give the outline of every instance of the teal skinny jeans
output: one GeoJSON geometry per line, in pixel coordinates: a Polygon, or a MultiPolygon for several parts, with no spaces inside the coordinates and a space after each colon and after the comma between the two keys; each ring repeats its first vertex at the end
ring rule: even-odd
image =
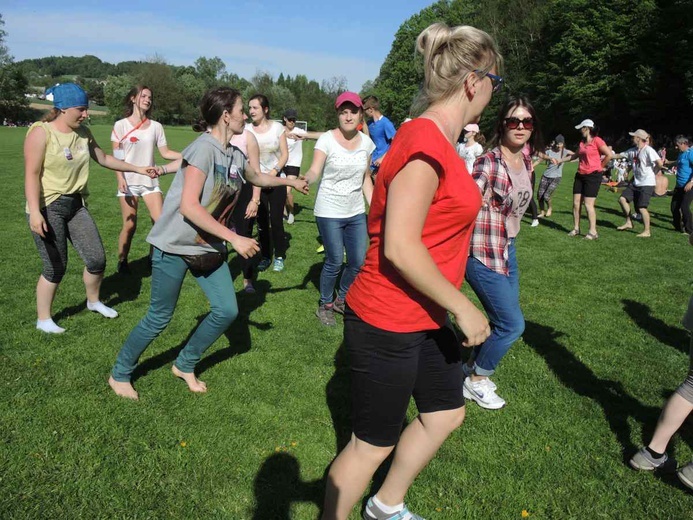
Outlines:
{"type": "MultiPolygon", "coordinates": [[[[129,382],[140,356],[148,346],[166,327],[172,318],[188,267],[181,257],[154,248],[152,260],[152,280],[150,305],[146,315],[132,331],[118,354],[112,373],[114,380],[121,382],[129,382]]],[[[228,266],[226,262],[214,271],[201,275],[193,275],[210,302],[211,311],[199,325],[175,361],[175,366],[182,372],[191,373],[207,348],[226,331],[238,315],[238,306],[231,276],[228,266]]]]}

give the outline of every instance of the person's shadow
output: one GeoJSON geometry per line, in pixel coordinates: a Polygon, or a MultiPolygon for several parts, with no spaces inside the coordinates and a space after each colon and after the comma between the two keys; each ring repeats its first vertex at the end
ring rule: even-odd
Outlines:
{"type": "Polygon", "coordinates": [[[311,502],[321,507],[324,487],[322,479],[303,483],[300,476],[300,466],[298,460],[292,455],[285,453],[276,453],[267,458],[263,463],[254,480],[255,508],[252,518],[254,520],[291,520],[291,505],[296,502],[311,502]]]}
{"type": "MultiPolygon", "coordinates": [[[[151,276],[151,270],[148,256],[145,256],[129,264],[130,270],[130,274],[124,275],[115,272],[103,279],[100,291],[100,299],[107,306],[112,307],[125,302],[136,300],[140,295],[143,279],[151,276]]],[[[70,317],[84,311],[86,307],[86,299],[77,304],[63,309],[52,318],[56,321],[70,317]]]]}
{"type": "Polygon", "coordinates": [[[541,356],[562,384],[579,395],[589,398],[601,407],[612,431],[622,448],[624,463],[628,461],[638,447],[631,442],[629,419],[632,418],[645,427],[654,427],[660,412],[659,408],[644,405],[627,393],[620,382],[599,377],[567,348],[558,341],[565,334],[551,327],[527,321],[523,341],[541,356]]]}
{"type": "Polygon", "coordinates": [[[269,292],[274,293],[279,293],[294,290],[303,290],[307,289],[308,285],[311,284],[319,291],[320,285],[320,276],[323,265],[322,261],[312,265],[306,273],[301,283],[293,286],[270,289],[269,292]]]}
{"type": "Polygon", "coordinates": [[[690,333],[681,328],[671,326],[660,319],[653,316],[650,308],[646,305],[642,303],[627,299],[622,300],[625,311],[638,326],[660,342],[676,349],[688,355],[689,345],[690,333]]]}

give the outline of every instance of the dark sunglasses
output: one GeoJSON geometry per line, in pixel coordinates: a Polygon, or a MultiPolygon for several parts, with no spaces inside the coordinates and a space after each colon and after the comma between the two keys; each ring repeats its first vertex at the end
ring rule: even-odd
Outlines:
{"type": "Polygon", "coordinates": [[[295,122],[294,123],[298,120],[295,118],[287,118],[287,121],[291,122],[295,122]]]}
{"type": "Polygon", "coordinates": [[[516,117],[509,117],[504,120],[505,127],[510,130],[514,130],[518,128],[521,123],[524,129],[529,131],[533,130],[534,124],[533,118],[529,117],[530,118],[520,119],[516,117]]]}
{"type": "Polygon", "coordinates": [[[492,92],[495,93],[499,91],[502,87],[504,80],[501,76],[495,75],[489,72],[484,73],[483,71],[479,70],[474,70],[475,73],[482,77],[485,76],[489,77],[492,83],[492,92]]]}

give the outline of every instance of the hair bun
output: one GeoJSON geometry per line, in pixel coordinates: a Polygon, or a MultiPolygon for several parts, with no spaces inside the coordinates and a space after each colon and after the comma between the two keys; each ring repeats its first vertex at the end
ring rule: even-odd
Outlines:
{"type": "Polygon", "coordinates": [[[192,128],[195,132],[206,132],[208,129],[210,125],[208,123],[205,119],[202,118],[197,121],[193,123],[192,128]]]}

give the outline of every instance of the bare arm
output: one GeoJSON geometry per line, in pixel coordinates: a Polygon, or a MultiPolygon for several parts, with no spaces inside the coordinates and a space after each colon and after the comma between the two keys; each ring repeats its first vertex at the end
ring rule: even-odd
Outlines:
{"type": "Polygon", "coordinates": [[[38,127],[32,130],[27,136],[24,143],[25,187],[25,196],[28,204],[30,225],[31,230],[36,233],[45,238],[48,228],[44,218],[40,211],[40,176],[46,149],[46,134],[44,128],[38,127]]]}
{"type": "Polygon", "coordinates": [[[612,150],[609,149],[607,145],[603,145],[599,147],[599,152],[603,156],[601,164],[602,170],[606,168],[607,164],[614,158],[614,154],[612,150]]]}
{"type": "MultiPolygon", "coordinates": [[[[248,155],[248,162],[251,168],[256,172],[260,172],[260,163],[259,159],[260,155],[259,146],[256,137],[252,132],[246,131],[246,143],[248,155]]],[[[261,189],[258,185],[253,185],[251,199],[246,207],[245,218],[249,219],[256,216],[260,203],[261,189]]]]}
{"type": "MultiPolygon", "coordinates": [[[[126,193],[128,189],[127,182],[124,175],[123,171],[115,170],[116,176],[118,191],[122,193],[126,193]]],[[[120,149],[120,143],[118,142],[112,141],[112,147],[114,152],[120,149]]]]}
{"type": "Polygon", "coordinates": [[[250,238],[240,236],[216,220],[200,203],[200,199],[206,179],[206,173],[192,165],[185,167],[183,189],[181,197],[180,210],[181,215],[199,228],[231,244],[238,253],[245,258],[249,258],[258,252],[259,248],[256,241],[250,238]]]}
{"type": "Polygon", "coordinates": [[[114,158],[113,156],[105,154],[96,142],[93,138],[90,142],[90,157],[100,165],[105,168],[121,172],[126,171],[130,171],[146,175],[153,178],[157,176],[156,168],[152,167],[139,167],[123,161],[114,158]]]}
{"type": "Polygon", "coordinates": [[[374,187],[369,165],[370,165],[371,158],[370,154],[367,161],[367,165],[364,171],[363,181],[362,185],[362,189],[365,199],[369,206],[371,205],[372,196],[374,187]]]}
{"type": "Polygon", "coordinates": [[[326,160],[326,154],[321,150],[315,149],[314,152],[313,158],[311,166],[304,176],[306,180],[309,184],[314,184],[318,182],[323,172],[324,167],[326,160]]]}
{"type": "Polygon", "coordinates": [[[399,172],[390,185],[387,199],[384,240],[384,254],[405,280],[415,289],[439,305],[452,313],[467,339],[462,343],[466,346],[479,345],[491,334],[488,322],[483,314],[472,304],[470,300],[443,276],[421,239],[425,221],[438,185],[438,177],[435,170],[427,161],[415,160],[406,165],[403,170],[399,172]]]}

